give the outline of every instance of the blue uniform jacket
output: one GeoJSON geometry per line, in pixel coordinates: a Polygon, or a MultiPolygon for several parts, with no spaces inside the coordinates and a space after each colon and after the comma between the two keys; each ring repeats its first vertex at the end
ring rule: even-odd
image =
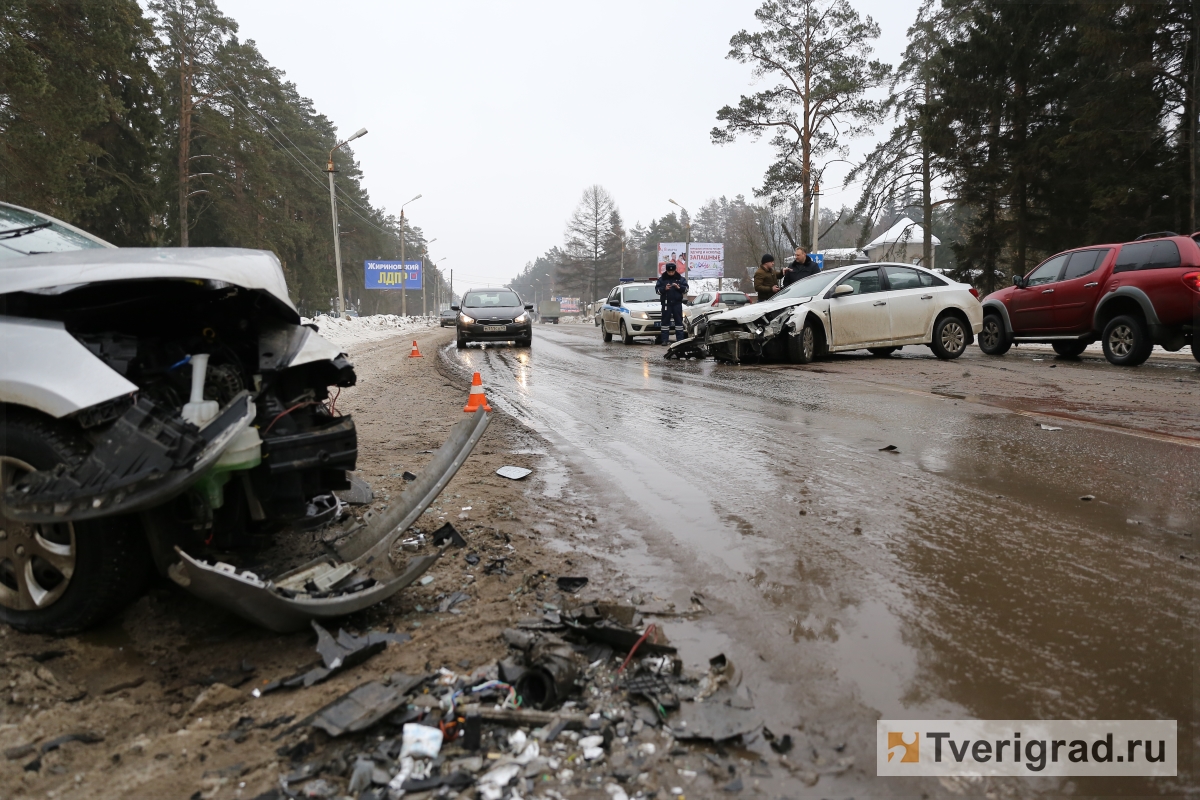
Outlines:
{"type": "Polygon", "coordinates": [[[680,303],[685,300],[688,292],[688,283],[686,278],[681,275],[671,278],[664,272],[657,280],[655,286],[656,293],[667,303],[680,303]],[[667,288],[669,283],[672,288],[667,288]]]}

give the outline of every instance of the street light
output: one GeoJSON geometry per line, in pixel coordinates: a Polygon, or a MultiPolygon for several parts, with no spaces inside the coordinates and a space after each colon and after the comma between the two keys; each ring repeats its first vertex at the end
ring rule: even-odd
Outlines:
{"type": "MultiPolygon", "coordinates": [[[[673,199],[669,199],[669,203],[673,204],[680,208],[687,220],[685,248],[685,262],[686,260],[685,270],[690,270],[691,265],[690,258],[690,247],[691,229],[690,216],[684,207],[673,199]]],[[[720,285],[717,290],[720,291],[720,285]]]]}
{"type": "MultiPolygon", "coordinates": [[[[427,316],[426,288],[428,277],[425,273],[425,266],[423,262],[422,269],[422,304],[423,316],[427,316]]],[[[437,240],[436,236],[434,239],[428,240],[425,244],[425,252],[427,258],[429,253],[428,246],[437,240]]]]}
{"type": "Polygon", "coordinates": [[[350,142],[367,134],[367,128],[361,128],[351,136],[330,150],[327,168],[331,205],[338,291],[338,313],[341,318],[345,316],[342,266],[340,251],[340,239],[335,190],[333,152],[350,142]]]}
{"type": "MultiPolygon", "coordinates": [[[[401,205],[400,228],[401,262],[403,278],[402,283],[402,316],[406,318],[407,272],[407,267],[405,261],[405,249],[404,226],[405,221],[404,210],[405,206],[421,198],[421,194],[418,195],[401,205]]],[[[424,285],[424,279],[421,284],[424,285]]]]}

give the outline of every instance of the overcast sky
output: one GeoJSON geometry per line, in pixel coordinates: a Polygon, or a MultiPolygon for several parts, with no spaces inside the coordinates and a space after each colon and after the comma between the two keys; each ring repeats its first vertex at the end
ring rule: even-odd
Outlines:
{"type": "MultiPolygon", "coordinates": [[[[364,126],[370,133],[353,144],[373,203],[393,213],[417,193],[423,195],[405,213],[432,240],[431,255],[455,271],[455,288],[509,281],[529,261],[563,240],[564,225],[585,187],[598,182],[613,194],[628,226],[672,212],[671,197],[693,212],[710,198],[752,194],[772,156],[765,139],[716,147],[708,139],[718,108],[753,90],[749,68],[725,58],[731,35],[754,24],[755,0],[708,2],[610,0],[604,3],[528,2],[416,2],[216,0],[224,13],[238,21],[240,37],[256,41],[262,53],[346,135],[364,126]]],[[[875,49],[879,58],[896,65],[918,7],[918,1],[852,0],[861,13],[871,15],[883,29],[875,49]]],[[[836,192],[847,165],[836,164],[827,169],[824,207],[854,203],[855,191],[836,192]]],[[[868,139],[853,144],[856,156],[870,148],[868,139]]]]}

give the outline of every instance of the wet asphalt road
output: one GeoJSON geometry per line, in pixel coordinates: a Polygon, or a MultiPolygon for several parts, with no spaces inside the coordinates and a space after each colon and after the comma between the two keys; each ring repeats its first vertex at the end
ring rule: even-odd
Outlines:
{"type": "MultiPolygon", "coordinates": [[[[577,502],[596,516],[594,546],[614,559],[630,592],[670,599],[683,608],[697,591],[711,613],[694,620],[666,620],[667,631],[693,666],[723,650],[742,671],[771,729],[798,737],[797,761],[819,771],[850,755],[857,767],[797,793],[884,795],[983,790],[928,780],[875,778],[874,720],[881,718],[1178,719],[1179,779],[1008,780],[1015,794],[1196,794],[1196,725],[1200,495],[1200,439],[1037,418],[960,396],[918,389],[903,370],[967,374],[984,366],[976,348],[954,364],[937,363],[925,348],[908,348],[903,359],[846,358],[806,368],[665,361],[659,346],[602,344],[598,329],[586,325],[538,326],[532,351],[500,346],[441,352],[462,373],[480,370],[491,402],[530,424],[554,444],[540,475],[547,502],[577,502]],[[1038,421],[1062,426],[1062,431],[1044,431],[1038,421]]],[[[1196,363],[1167,363],[1182,377],[1084,363],[1080,386],[1147,380],[1196,380],[1196,363]]],[[[1004,360],[1014,376],[1031,367],[1029,357],[1004,360]]],[[[787,774],[775,777],[775,789],[795,790],[787,774]]],[[[1200,408],[1162,409],[1194,419],[1200,408]]],[[[1031,407],[1045,408],[1046,398],[1030,397],[1031,407]]]]}

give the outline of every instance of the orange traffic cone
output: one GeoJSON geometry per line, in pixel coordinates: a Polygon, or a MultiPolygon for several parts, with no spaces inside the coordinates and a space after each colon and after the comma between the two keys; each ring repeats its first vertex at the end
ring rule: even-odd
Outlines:
{"type": "Polygon", "coordinates": [[[412,349],[410,354],[410,358],[415,358],[422,357],[422,355],[419,351],[416,340],[414,339],[412,349]]]}
{"type": "Polygon", "coordinates": [[[473,412],[482,407],[487,412],[491,412],[492,408],[487,402],[479,372],[474,372],[468,402],[464,408],[464,412],[473,412]]]}

